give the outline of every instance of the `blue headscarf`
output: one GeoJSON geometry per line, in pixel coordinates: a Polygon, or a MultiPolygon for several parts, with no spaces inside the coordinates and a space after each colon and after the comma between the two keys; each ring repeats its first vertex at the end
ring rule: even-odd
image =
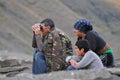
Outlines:
{"type": "Polygon", "coordinates": [[[78,30],[82,32],[86,33],[91,30],[93,29],[93,28],[90,22],[84,19],[81,19],[77,20],[74,24],[74,29],[78,30]]]}

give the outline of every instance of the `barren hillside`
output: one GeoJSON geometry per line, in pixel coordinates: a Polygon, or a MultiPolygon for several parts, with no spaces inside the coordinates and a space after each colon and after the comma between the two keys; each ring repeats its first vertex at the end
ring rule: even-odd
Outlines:
{"type": "Polygon", "coordinates": [[[72,31],[72,27],[74,22],[78,19],[81,18],[85,18],[89,20],[93,23],[94,26],[96,31],[100,32],[103,36],[113,48],[115,54],[115,58],[118,59],[120,55],[119,53],[120,51],[120,45],[118,41],[119,41],[120,29],[119,24],[120,26],[120,10],[119,8],[120,4],[120,0],[113,0],[115,1],[109,0],[0,0],[0,50],[6,50],[16,52],[21,52],[26,53],[32,55],[32,49],[31,45],[32,37],[32,33],[31,26],[34,24],[39,22],[43,19],[49,17],[53,19],[55,21],[56,27],[66,32],[70,37],[73,42],[76,40],[74,35],[72,31]]]}

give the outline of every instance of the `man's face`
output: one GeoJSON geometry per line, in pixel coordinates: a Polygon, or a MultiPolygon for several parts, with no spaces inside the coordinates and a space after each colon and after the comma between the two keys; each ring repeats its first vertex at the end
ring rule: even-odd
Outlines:
{"type": "Polygon", "coordinates": [[[39,25],[42,27],[42,31],[43,35],[47,35],[45,34],[50,30],[50,26],[46,26],[44,25],[46,24],[42,23],[39,25]]]}
{"type": "Polygon", "coordinates": [[[73,31],[76,36],[82,37],[82,35],[83,33],[76,29],[73,30],[73,31]]]}

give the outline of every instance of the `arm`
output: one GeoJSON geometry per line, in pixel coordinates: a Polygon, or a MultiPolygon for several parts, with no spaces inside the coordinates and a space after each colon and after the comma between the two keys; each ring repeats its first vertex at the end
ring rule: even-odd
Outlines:
{"type": "Polygon", "coordinates": [[[73,55],[73,52],[72,43],[69,37],[66,36],[66,42],[67,40],[66,49],[66,54],[69,55],[73,55]]]}
{"type": "Polygon", "coordinates": [[[37,35],[35,36],[36,40],[37,46],[40,52],[41,50],[42,52],[43,47],[43,44],[41,35],[37,35]]]}
{"type": "MultiPolygon", "coordinates": [[[[62,32],[58,30],[59,32],[60,39],[62,44],[62,51],[65,51],[63,53],[67,56],[69,56],[73,55],[73,50],[71,41],[68,35],[63,32],[62,32]]],[[[66,57],[65,56],[65,58],[66,58],[66,57]]]]}
{"type": "Polygon", "coordinates": [[[82,58],[82,56],[78,56],[74,55],[73,56],[69,56],[66,58],[66,62],[69,63],[71,59],[73,59],[77,62],[79,62],[82,58]]]}
{"type": "Polygon", "coordinates": [[[82,60],[75,65],[77,66],[73,66],[76,68],[77,68],[77,69],[86,67],[90,64],[92,64],[90,63],[94,61],[94,58],[91,54],[87,53],[86,53],[82,59],[80,59],[82,60]]]}
{"type": "Polygon", "coordinates": [[[37,48],[36,38],[35,37],[35,33],[33,31],[33,34],[32,45],[33,48],[37,48]]]}
{"type": "Polygon", "coordinates": [[[35,35],[34,39],[35,37],[34,42],[36,39],[36,43],[39,50],[42,51],[43,47],[42,38],[42,33],[39,26],[41,24],[38,23],[32,26],[32,30],[34,31],[34,37],[35,35]]]}
{"type": "Polygon", "coordinates": [[[86,34],[86,39],[89,41],[91,50],[92,50],[97,53],[103,48],[106,44],[105,40],[96,32],[95,31],[91,31],[86,34]]]}

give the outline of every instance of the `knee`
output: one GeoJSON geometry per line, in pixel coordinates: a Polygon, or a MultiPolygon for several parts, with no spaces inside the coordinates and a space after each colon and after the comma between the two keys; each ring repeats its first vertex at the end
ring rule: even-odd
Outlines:
{"type": "Polygon", "coordinates": [[[46,60],[45,59],[44,53],[40,52],[37,52],[34,57],[35,57],[36,60],[40,60],[38,59],[42,60],[46,60]]]}
{"type": "Polygon", "coordinates": [[[71,66],[68,66],[67,70],[75,70],[75,68],[74,67],[70,65],[71,66]]]}

